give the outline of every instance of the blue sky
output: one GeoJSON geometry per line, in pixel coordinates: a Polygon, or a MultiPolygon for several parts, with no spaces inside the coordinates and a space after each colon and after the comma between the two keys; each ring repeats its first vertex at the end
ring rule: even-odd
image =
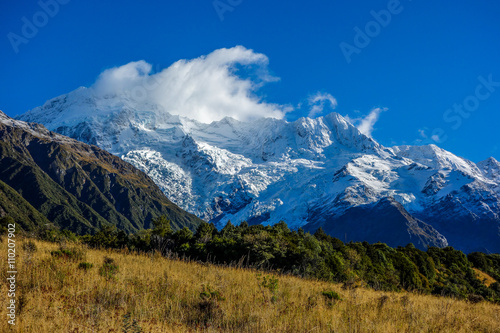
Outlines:
{"type": "MultiPolygon", "coordinates": [[[[442,1],[438,3],[418,0],[384,1],[355,0],[347,2],[317,0],[280,2],[253,0],[115,1],[59,0],[57,9],[52,5],[55,0],[29,1],[5,0],[0,5],[0,109],[13,116],[40,105],[50,98],[69,92],[80,86],[91,86],[103,70],[141,59],[152,65],[154,71],[166,68],[179,59],[193,59],[220,49],[241,45],[269,58],[268,71],[280,81],[267,83],[255,93],[265,102],[292,106],[293,110],[285,116],[290,121],[308,115],[312,108],[307,102],[312,96],[333,96],[338,104],[334,110],[353,119],[364,119],[375,108],[387,108],[370,122],[371,136],[384,145],[433,143],[476,162],[491,156],[500,159],[500,24],[500,4],[495,1],[442,1]],[[34,23],[36,32],[24,26],[34,23]]],[[[325,103],[324,113],[330,112],[329,103],[325,103]]]]}

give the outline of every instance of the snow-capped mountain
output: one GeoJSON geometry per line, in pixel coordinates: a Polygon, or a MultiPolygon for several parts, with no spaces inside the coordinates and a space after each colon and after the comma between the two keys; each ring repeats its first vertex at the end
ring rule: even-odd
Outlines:
{"type": "Polygon", "coordinates": [[[434,145],[385,147],[368,137],[337,113],[314,119],[302,118],[292,122],[277,119],[265,118],[250,122],[242,122],[229,118],[207,124],[170,114],[157,105],[144,102],[138,103],[124,95],[99,97],[89,88],[79,88],[71,93],[55,98],[17,118],[21,120],[41,123],[51,130],[100,147],[120,157],[147,173],[173,202],[186,210],[221,226],[228,221],[272,224],[284,219],[292,228],[302,227],[313,231],[320,226],[342,240],[380,240],[392,245],[404,245],[411,241],[422,247],[451,245],[465,251],[478,250],[500,252],[500,164],[492,158],[477,164],[454,155],[434,145]]]}

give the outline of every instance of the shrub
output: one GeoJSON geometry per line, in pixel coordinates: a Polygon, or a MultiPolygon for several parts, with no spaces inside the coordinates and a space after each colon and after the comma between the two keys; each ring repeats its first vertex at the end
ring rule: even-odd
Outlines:
{"type": "Polygon", "coordinates": [[[79,248],[75,247],[69,248],[65,248],[61,246],[59,250],[51,251],[51,255],[58,258],[69,259],[67,260],[76,261],[82,260],[84,259],[86,255],[85,251],[79,248]]]}
{"type": "Polygon", "coordinates": [[[378,308],[380,311],[389,300],[389,296],[385,295],[381,296],[378,300],[378,308]]]}
{"type": "Polygon", "coordinates": [[[78,266],[78,268],[86,271],[92,268],[93,266],[93,264],[92,263],[84,262],[80,262],[78,266]]]}
{"type": "Polygon", "coordinates": [[[99,270],[99,274],[102,276],[107,280],[112,280],[116,278],[116,274],[118,273],[119,267],[115,262],[113,258],[105,257],[103,265],[101,266],[99,270]]]}
{"type": "Polygon", "coordinates": [[[279,281],[276,277],[268,276],[263,276],[262,281],[260,284],[260,285],[269,290],[273,293],[276,293],[279,287],[278,285],[279,281]]]}
{"type": "Polygon", "coordinates": [[[202,291],[200,294],[200,298],[203,300],[214,300],[221,301],[225,300],[225,299],[220,292],[216,290],[211,288],[209,284],[205,285],[202,285],[202,291]]]}
{"type": "Polygon", "coordinates": [[[337,302],[342,300],[342,299],[339,294],[334,291],[330,291],[323,291],[321,294],[323,295],[325,302],[328,307],[330,307],[334,306],[337,302]]]}
{"type": "Polygon", "coordinates": [[[208,285],[202,285],[202,290],[200,294],[201,301],[198,304],[198,310],[195,314],[193,321],[199,324],[204,324],[207,328],[212,323],[216,321],[220,321],[224,315],[223,311],[220,306],[220,302],[225,300],[220,291],[215,290],[211,286],[207,284],[208,285]]]}
{"type": "Polygon", "coordinates": [[[56,257],[60,257],[64,256],[63,252],[60,250],[54,250],[56,251],[52,251],[50,252],[51,256],[56,257]]]}
{"type": "Polygon", "coordinates": [[[24,242],[22,247],[24,251],[28,253],[29,254],[35,253],[37,251],[37,247],[35,243],[31,240],[27,240],[29,241],[24,242]]]}
{"type": "Polygon", "coordinates": [[[123,319],[122,332],[125,333],[142,333],[143,331],[141,327],[139,325],[136,319],[131,320],[131,316],[130,312],[124,315],[123,314],[123,319]]]}
{"type": "Polygon", "coordinates": [[[259,282],[259,286],[269,290],[272,294],[271,298],[271,302],[274,303],[277,301],[277,294],[279,286],[279,282],[278,278],[271,276],[264,276],[263,277],[261,273],[257,274],[257,279],[259,282]]]}
{"type": "Polygon", "coordinates": [[[15,224],[15,220],[10,216],[9,217],[8,215],[1,218],[0,219],[0,235],[6,234],[8,230],[8,225],[11,224],[15,224]]]}
{"type": "Polygon", "coordinates": [[[322,294],[326,299],[331,300],[337,300],[341,301],[342,299],[340,295],[337,292],[333,291],[323,291],[322,294]]]}
{"type": "Polygon", "coordinates": [[[473,294],[469,294],[471,295],[468,295],[467,299],[470,303],[474,304],[479,303],[485,300],[484,299],[482,296],[473,294]]]}

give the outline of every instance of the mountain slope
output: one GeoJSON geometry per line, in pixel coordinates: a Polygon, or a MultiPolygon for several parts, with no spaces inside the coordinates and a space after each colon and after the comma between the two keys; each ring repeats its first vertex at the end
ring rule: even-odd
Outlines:
{"type": "MultiPolygon", "coordinates": [[[[85,144],[49,131],[41,125],[29,124],[11,119],[0,112],[0,180],[4,183],[7,190],[14,190],[27,202],[50,221],[59,226],[80,233],[88,232],[110,223],[126,231],[135,231],[148,227],[152,218],[165,214],[172,220],[174,229],[186,226],[193,228],[201,222],[197,217],[183,211],[168,200],[149,177],[129,164],[97,147],[85,144]]],[[[2,204],[4,213],[15,216],[12,205],[2,204]]],[[[19,196],[15,201],[22,201],[19,196]]]]}
{"type": "Polygon", "coordinates": [[[38,211],[18,193],[11,187],[2,181],[0,181],[0,218],[7,216],[7,215],[11,217],[25,230],[32,230],[35,226],[47,224],[51,222],[42,214],[38,211]]]}
{"type": "MultiPolygon", "coordinates": [[[[70,93],[53,99],[19,117],[23,120],[40,122],[56,132],[96,145],[122,158],[147,173],[171,200],[185,209],[221,226],[229,220],[236,223],[246,220],[250,223],[275,223],[283,219],[293,228],[312,226],[322,216],[333,225],[353,207],[368,207],[385,198],[393,198],[406,211],[392,216],[410,216],[401,220],[399,231],[401,237],[390,235],[392,231],[384,220],[378,220],[379,228],[388,232],[377,235],[379,241],[408,240],[407,228],[409,221],[420,221],[430,227],[421,227],[427,234],[421,244],[440,246],[450,237],[449,244],[467,252],[478,250],[500,252],[500,210],[498,164],[491,160],[476,164],[433,145],[385,147],[361,133],[343,117],[335,113],[314,119],[301,118],[293,122],[278,119],[264,118],[251,122],[243,122],[228,118],[206,124],[180,116],[173,116],[160,106],[141,101],[136,101],[124,95],[99,96],[90,88],[80,88],[70,93]],[[478,238],[473,240],[469,235],[475,227],[478,238]]],[[[359,228],[355,221],[345,218],[346,227],[353,229],[359,228]]]]}
{"type": "Polygon", "coordinates": [[[383,239],[385,243],[391,246],[397,246],[404,244],[412,243],[419,248],[426,248],[430,246],[445,247],[448,245],[448,241],[435,229],[431,226],[411,216],[400,203],[391,198],[384,198],[374,204],[370,204],[348,208],[341,216],[330,216],[322,214],[318,216],[311,216],[305,229],[314,232],[318,227],[322,227],[325,232],[329,234],[336,235],[341,239],[343,234],[345,239],[356,241],[366,241],[370,243],[375,243],[383,239]]]}

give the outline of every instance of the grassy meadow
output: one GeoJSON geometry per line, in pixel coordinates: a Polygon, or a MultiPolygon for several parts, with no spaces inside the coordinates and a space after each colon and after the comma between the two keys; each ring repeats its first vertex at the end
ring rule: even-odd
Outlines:
{"type": "Polygon", "coordinates": [[[2,263],[0,299],[0,332],[7,332],[265,332],[500,332],[500,306],[486,301],[475,303],[449,298],[400,292],[383,292],[361,287],[344,289],[342,285],[256,271],[239,267],[226,267],[167,259],[158,254],[139,254],[120,251],[90,249],[83,245],[51,243],[28,239],[17,239],[16,246],[18,271],[16,296],[17,314],[15,327],[7,323],[8,286],[5,282],[7,277],[7,240],[4,236],[0,245],[0,259],[2,263]]]}

